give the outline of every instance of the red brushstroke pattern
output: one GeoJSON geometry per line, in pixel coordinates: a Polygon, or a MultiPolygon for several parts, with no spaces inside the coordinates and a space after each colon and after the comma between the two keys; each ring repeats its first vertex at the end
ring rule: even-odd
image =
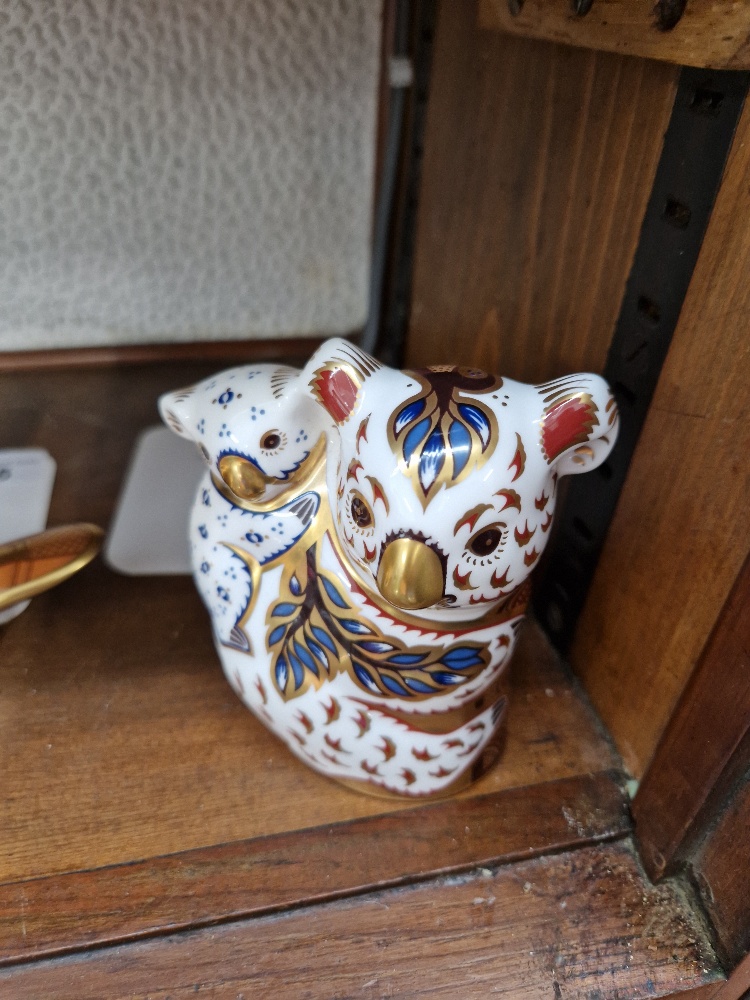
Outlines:
{"type": "Polygon", "coordinates": [[[336,422],[341,423],[347,420],[353,411],[357,400],[358,386],[348,373],[342,369],[334,370],[324,369],[318,374],[315,384],[320,400],[336,422]]]}
{"type": "Polygon", "coordinates": [[[561,454],[572,446],[588,441],[593,427],[597,422],[595,405],[589,398],[573,397],[552,407],[545,416],[542,427],[542,447],[548,462],[552,462],[561,454]]]}
{"type": "MultiPolygon", "coordinates": [[[[521,499],[519,495],[515,490],[506,489],[502,489],[493,494],[503,498],[504,504],[502,508],[499,508],[500,512],[510,507],[517,509],[520,513],[521,507],[521,499]]],[[[516,459],[514,457],[514,464],[516,463],[516,459]]]]}

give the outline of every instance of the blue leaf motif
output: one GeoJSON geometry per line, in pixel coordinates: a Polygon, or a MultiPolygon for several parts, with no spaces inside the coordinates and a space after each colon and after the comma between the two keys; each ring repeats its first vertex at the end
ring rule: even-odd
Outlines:
{"type": "Polygon", "coordinates": [[[321,576],[320,578],[327,593],[331,601],[340,608],[345,609],[349,609],[350,605],[346,602],[330,581],[325,576],[321,576]]]}
{"type": "Polygon", "coordinates": [[[317,665],[308,651],[296,641],[294,641],[294,651],[299,660],[313,672],[316,676],[320,676],[317,665]]]}
{"type": "Polygon", "coordinates": [[[409,696],[409,691],[395,679],[387,674],[383,674],[381,679],[385,687],[392,693],[401,696],[409,696]]]}
{"type": "Polygon", "coordinates": [[[419,466],[419,477],[424,493],[427,494],[440,473],[445,461],[445,444],[442,432],[437,426],[430,435],[423,449],[419,466]]]}
{"type": "Polygon", "coordinates": [[[275,668],[276,681],[280,691],[284,691],[286,687],[288,679],[288,667],[284,658],[280,656],[277,660],[275,668]]]}
{"type": "Polygon", "coordinates": [[[358,663],[353,664],[356,675],[363,685],[374,693],[379,694],[380,692],[378,687],[374,680],[367,670],[358,663]]]}
{"type": "Polygon", "coordinates": [[[425,683],[416,678],[406,677],[404,680],[405,684],[412,690],[420,694],[430,694],[434,693],[434,689],[425,683]]]}
{"type": "Polygon", "coordinates": [[[476,650],[469,647],[458,647],[445,654],[442,661],[448,666],[453,669],[463,670],[482,662],[476,650]]]}
{"type": "Polygon", "coordinates": [[[311,627],[314,635],[318,641],[336,656],[336,648],[334,642],[325,631],[313,625],[311,627]]]}
{"type": "Polygon", "coordinates": [[[325,652],[317,643],[310,639],[308,639],[308,646],[313,654],[328,671],[329,667],[329,663],[328,658],[325,652]]]}
{"type": "Polygon", "coordinates": [[[403,653],[389,658],[389,663],[394,665],[403,666],[412,666],[423,662],[426,658],[426,654],[407,654],[403,653]]]}
{"type": "Polygon", "coordinates": [[[405,462],[409,464],[414,453],[427,435],[431,426],[431,422],[429,418],[425,418],[408,431],[405,437],[403,445],[403,454],[405,462]]]}
{"type": "Polygon", "coordinates": [[[471,450],[471,436],[465,426],[459,422],[454,420],[451,424],[449,429],[448,436],[453,459],[453,479],[457,478],[465,468],[470,456],[471,450]]]}
{"type": "Polygon", "coordinates": [[[268,638],[268,642],[269,646],[273,646],[283,638],[286,630],[286,626],[282,625],[273,629],[268,638]]]}
{"type": "Polygon", "coordinates": [[[491,434],[491,428],[488,420],[484,413],[478,407],[468,404],[459,404],[458,409],[459,413],[462,418],[468,425],[474,429],[479,436],[482,443],[482,451],[486,450],[491,434]]]}
{"type": "Polygon", "coordinates": [[[464,678],[458,674],[436,671],[431,674],[433,679],[446,686],[454,686],[459,683],[463,682],[464,678]]]}
{"type": "Polygon", "coordinates": [[[296,605],[287,602],[283,602],[276,605],[271,613],[275,617],[286,617],[298,611],[296,605]]]}
{"type": "Polygon", "coordinates": [[[394,433],[397,437],[404,428],[418,418],[424,410],[425,406],[425,399],[418,399],[404,407],[397,415],[394,422],[394,433]]]}
{"type": "Polygon", "coordinates": [[[347,631],[356,635],[369,635],[373,634],[371,630],[360,621],[352,619],[342,619],[339,620],[339,624],[347,631]]]}
{"type": "Polygon", "coordinates": [[[361,648],[370,653],[379,654],[393,652],[394,646],[384,642],[376,641],[363,641],[360,645],[361,648]]]}
{"type": "Polygon", "coordinates": [[[289,653],[288,655],[294,678],[295,688],[298,689],[303,685],[305,673],[302,663],[293,654],[289,653]]]}

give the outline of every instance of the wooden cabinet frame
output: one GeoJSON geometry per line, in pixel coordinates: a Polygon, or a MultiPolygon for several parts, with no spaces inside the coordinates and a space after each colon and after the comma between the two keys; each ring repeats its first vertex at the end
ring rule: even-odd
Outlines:
{"type": "MultiPolygon", "coordinates": [[[[456,801],[392,804],[361,798],[305,771],[250,721],[214,667],[207,625],[190,581],[127,580],[98,565],[34,603],[0,638],[7,728],[0,886],[0,997],[190,994],[205,987],[222,997],[271,989],[284,995],[485,995],[508,982],[518,998],[647,995],[736,1000],[749,985],[750,682],[747,386],[750,376],[744,321],[750,310],[750,108],[744,109],[667,357],[571,649],[572,673],[533,624],[517,658],[503,767],[456,801]]],[[[681,64],[744,69],[750,14],[730,3],[722,34],[692,0],[672,34],[659,33],[634,0],[597,0],[585,18],[574,18],[564,0],[526,0],[515,18],[503,1],[445,2],[413,7],[414,28],[436,22],[412,265],[398,287],[412,286],[407,362],[416,365],[461,359],[531,381],[572,369],[604,370],[672,113],[681,64]]],[[[242,355],[236,344],[164,354],[59,354],[34,371],[25,356],[5,357],[0,374],[1,444],[48,446],[62,461],[50,522],[88,519],[107,525],[136,435],[156,420],[155,396],[242,355]]],[[[405,156],[398,216],[407,229],[414,189],[405,156]]],[[[311,344],[287,342],[287,361],[302,360],[311,344]]],[[[278,345],[252,345],[255,357],[278,356],[278,345]]],[[[391,288],[404,261],[394,252],[391,288]]]]}

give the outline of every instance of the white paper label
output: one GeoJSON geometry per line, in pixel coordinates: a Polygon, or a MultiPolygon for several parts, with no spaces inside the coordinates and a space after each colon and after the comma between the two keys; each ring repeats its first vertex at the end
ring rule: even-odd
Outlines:
{"type": "MultiPolygon", "coordinates": [[[[10,449],[0,450],[0,544],[38,533],[45,530],[56,470],[56,464],[48,452],[43,449],[10,449]]],[[[0,624],[11,620],[28,606],[30,602],[26,601],[0,612],[0,624]]]]}

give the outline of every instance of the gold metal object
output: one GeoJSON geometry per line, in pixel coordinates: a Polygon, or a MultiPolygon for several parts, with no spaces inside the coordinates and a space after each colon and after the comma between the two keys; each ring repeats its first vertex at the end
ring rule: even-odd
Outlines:
{"type": "Polygon", "coordinates": [[[231,491],[240,498],[252,501],[262,496],[266,483],[274,481],[272,477],[267,477],[248,460],[238,455],[224,455],[219,462],[219,471],[222,478],[231,491]]]}
{"type": "MultiPolygon", "coordinates": [[[[326,435],[322,433],[308,456],[289,479],[289,494],[298,494],[309,488],[311,483],[316,477],[326,450],[326,435]]],[[[220,493],[234,505],[253,512],[266,512],[276,510],[284,501],[278,494],[262,501],[255,500],[238,492],[230,483],[212,473],[211,476],[213,484],[220,493]]],[[[239,468],[231,462],[232,475],[237,475],[237,486],[242,490],[242,479],[245,474],[245,466],[254,469],[261,482],[261,489],[253,494],[257,497],[263,495],[265,485],[276,484],[283,481],[270,477],[266,477],[245,460],[235,456],[225,456],[220,462],[222,477],[231,467],[224,461],[237,459],[238,464],[242,463],[243,468],[239,468]]],[[[256,480],[248,474],[249,489],[252,490],[256,480]]]]}
{"type": "Polygon", "coordinates": [[[104,533],[100,527],[85,522],[51,529],[38,534],[13,541],[0,546],[0,611],[31,598],[64,581],[86,565],[96,556],[102,544],[104,533]]]}
{"type": "Polygon", "coordinates": [[[444,585],[442,564],[436,553],[422,542],[407,538],[399,538],[389,543],[382,556],[377,577],[378,586],[383,597],[396,608],[407,610],[414,610],[430,607],[442,598],[444,585]]]}

